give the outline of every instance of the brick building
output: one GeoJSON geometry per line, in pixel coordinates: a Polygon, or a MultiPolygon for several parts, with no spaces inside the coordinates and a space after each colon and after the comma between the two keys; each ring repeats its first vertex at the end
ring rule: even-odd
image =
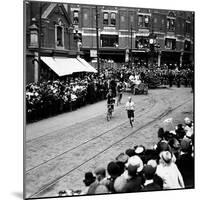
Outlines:
{"type": "Polygon", "coordinates": [[[169,63],[180,65],[187,63],[193,63],[194,33],[194,12],[184,11],[164,10],[154,9],[134,8],[110,6],[103,6],[72,4],[68,4],[71,19],[73,23],[82,37],[82,47],[81,49],[85,58],[89,61],[92,59],[90,50],[96,49],[96,16],[98,16],[99,48],[99,57],[105,59],[111,59],[117,62],[124,62],[131,59],[135,63],[142,61],[148,63],[153,57],[153,62],[159,64],[171,64],[169,63]],[[154,45],[153,51],[151,51],[151,40],[154,45]]]}
{"type": "MultiPolygon", "coordinates": [[[[49,60],[53,57],[70,58],[75,58],[79,55],[88,61],[90,61],[95,58],[97,45],[97,31],[96,29],[98,21],[98,38],[99,50],[98,54],[101,59],[110,59],[122,63],[127,62],[142,63],[156,63],[160,65],[164,63],[182,65],[186,63],[193,63],[194,57],[193,48],[194,50],[194,12],[137,8],[122,7],[78,4],[70,4],[30,1],[25,2],[25,41],[26,46],[25,50],[26,58],[26,83],[35,82],[42,80],[56,79],[58,74],[51,72],[56,70],[52,67],[48,67],[56,60],[49,60]],[[96,22],[96,15],[98,20],[96,22]]],[[[72,66],[69,62],[69,68],[72,66]]]]}
{"type": "Polygon", "coordinates": [[[69,8],[67,4],[52,3],[48,2],[27,1],[25,4],[25,50],[26,60],[25,58],[26,83],[39,82],[37,81],[53,80],[75,72],[84,71],[90,71],[94,69],[88,69],[88,65],[85,61],[80,58],[80,38],[78,34],[74,28],[68,10],[69,8]]]}

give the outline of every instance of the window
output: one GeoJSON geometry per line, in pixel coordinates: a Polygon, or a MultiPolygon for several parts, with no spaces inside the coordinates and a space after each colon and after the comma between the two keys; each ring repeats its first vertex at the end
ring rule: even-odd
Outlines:
{"type": "Polygon", "coordinates": [[[186,29],[186,33],[190,33],[191,27],[191,23],[188,21],[187,20],[185,25],[186,29]]]}
{"type": "Polygon", "coordinates": [[[73,22],[74,24],[78,24],[79,22],[79,12],[75,10],[73,13],[73,22]]]}
{"type": "Polygon", "coordinates": [[[166,38],[165,41],[165,47],[166,49],[175,50],[176,48],[176,39],[172,39],[166,38]]]}
{"type": "Polygon", "coordinates": [[[103,14],[103,23],[104,25],[108,25],[108,13],[107,12],[103,14]]]}
{"type": "Polygon", "coordinates": [[[149,44],[149,40],[148,37],[142,37],[144,36],[138,37],[137,35],[136,40],[136,48],[140,49],[143,48],[147,48],[149,44]]]}
{"type": "Polygon", "coordinates": [[[77,32],[79,31],[77,29],[76,32],[74,34],[74,40],[77,41],[82,42],[82,34],[77,32]]]}
{"type": "Polygon", "coordinates": [[[190,41],[188,41],[186,40],[184,44],[184,50],[189,51],[191,50],[191,45],[190,41]]]}
{"type": "Polygon", "coordinates": [[[175,31],[175,19],[168,18],[167,21],[167,30],[170,31],[175,31]]]}
{"type": "Polygon", "coordinates": [[[146,15],[138,15],[138,25],[139,27],[148,28],[149,26],[150,20],[150,16],[146,15]]]}
{"type": "Polygon", "coordinates": [[[144,16],[144,25],[145,27],[149,27],[149,16],[144,16]]]}
{"type": "Polygon", "coordinates": [[[111,25],[114,25],[115,27],[116,23],[116,13],[111,13],[111,25]]]}
{"type": "Polygon", "coordinates": [[[116,47],[118,43],[118,35],[106,35],[102,34],[100,37],[102,47],[116,47]]]}
{"type": "Polygon", "coordinates": [[[173,31],[171,32],[175,31],[175,16],[173,12],[170,12],[168,16],[167,17],[167,31],[173,31]]]}
{"type": "Polygon", "coordinates": [[[84,20],[88,20],[88,14],[86,13],[84,13],[84,20]]]}
{"type": "Polygon", "coordinates": [[[139,27],[143,27],[143,17],[144,16],[140,15],[138,17],[138,25],[139,27]]]}
{"type": "Polygon", "coordinates": [[[134,17],[132,16],[130,16],[130,22],[133,22],[134,21],[134,17]]]}
{"type": "Polygon", "coordinates": [[[64,31],[63,26],[59,25],[56,25],[56,47],[64,47],[64,31]]]}

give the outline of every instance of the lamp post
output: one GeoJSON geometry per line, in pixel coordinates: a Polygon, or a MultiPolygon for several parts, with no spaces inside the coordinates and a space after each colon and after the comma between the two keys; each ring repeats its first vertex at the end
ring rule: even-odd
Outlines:
{"type": "Polygon", "coordinates": [[[130,50],[131,55],[130,56],[131,66],[132,68],[132,50],[133,46],[132,39],[133,36],[132,31],[133,29],[131,24],[131,52],[130,50]]]}
{"type": "MultiPolygon", "coordinates": [[[[151,17],[151,32],[149,36],[149,44],[150,60],[150,65],[154,66],[153,65],[154,63],[154,59],[155,49],[161,48],[160,47],[159,43],[157,43],[157,36],[154,32],[154,28],[153,23],[154,23],[153,21],[153,17],[151,17]]],[[[159,56],[158,63],[159,64],[160,62],[160,58],[159,56]]],[[[159,55],[160,57],[160,54],[159,55]]]]}
{"type": "Polygon", "coordinates": [[[155,47],[154,46],[156,41],[155,37],[156,37],[154,33],[152,32],[149,36],[149,43],[150,57],[150,65],[153,66],[154,61],[154,57],[155,47]]]}
{"type": "Polygon", "coordinates": [[[81,37],[78,32],[78,30],[76,30],[75,33],[74,38],[76,42],[77,46],[77,53],[78,51],[77,56],[78,57],[80,57],[80,51],[81,41],[81,37]]]}
{"type": "Polygon", "coordinates": [[[98,10],[98,6],[96,6],[96,44],[97,58],[97,67],[98,71],[97,69],[98,73],[98,77],[100,74],[100,68],[99,53],[99,30],[98,19],[99,15],[98,10]]]}

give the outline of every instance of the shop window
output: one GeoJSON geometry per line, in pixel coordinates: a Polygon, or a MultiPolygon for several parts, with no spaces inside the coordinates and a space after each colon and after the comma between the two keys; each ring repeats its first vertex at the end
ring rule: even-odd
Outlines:
{"type": "Polygon", "coordinates": [[[102,47],[116,47],[118,44],[118,35],[106,35],[102,34],[100,37],[102,47]]]}
{"type": "Polygon", "coordinates": [[[104,13],[103,14],[103,23],[104,25],[108,25],[108,13],[106,12],[104,13]]]}
{"type": "Polygon", "coordinates": [[[78,24],[79,22],[79,13],[76,9],[73,13],[73,22],[74,24],[78,24]]]}
{"type": "Polygon", "coordinates": [[[184,46],[184,50],[186,51],[190,51],[191,49],[191,45],[190,41],[185,41],[184,46]]]}
{"type": "Polygon", "coordinates": [[[115,26],[116,24],[116,13],[111,13],[111,23],[110,21],[111,25],[115,26]]]}
{"type": "Polygon", "coordinates": [[[148,37],[136,37],[136,48],[140,49],[143,48],[148,48],[149,42],[149,41],[148,37]]]}
{"type": "Polygon", "coordinates": [[[176,39],[172,39],[166,38],[165,41],[165,48],[171,50],[175,50],[176,48],[176,39]]]}

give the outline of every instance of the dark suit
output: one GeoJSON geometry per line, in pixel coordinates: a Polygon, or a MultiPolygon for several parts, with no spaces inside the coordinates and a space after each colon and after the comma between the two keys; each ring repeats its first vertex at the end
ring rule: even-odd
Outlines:
{"type": "Polygon", "coordinates": [[[162,190],[162,189],[157,183],[153,182],[154,183],[146,184],[148,185],[144,186],[143,190],[142,188],[141,191],[155,191],[162,190]]]}
{"type": "Polygon", "coordinates": [[[122,192],[127,192],[125,193],[132,192],[137,192],[141,190],[142,182],[142,178],[141,176],[137,176],[137,177],[129,179],[122,190],[122,192]]]}
{"type": "Polygon", "coordinates": [[[188,154],[184,154],[179,157],[176,162],[178,168],[183,177],[184,183],[186,188],[190,187],[188,188],[194,187],[194,159],[191,155],[187,153],[188,154]]]}

